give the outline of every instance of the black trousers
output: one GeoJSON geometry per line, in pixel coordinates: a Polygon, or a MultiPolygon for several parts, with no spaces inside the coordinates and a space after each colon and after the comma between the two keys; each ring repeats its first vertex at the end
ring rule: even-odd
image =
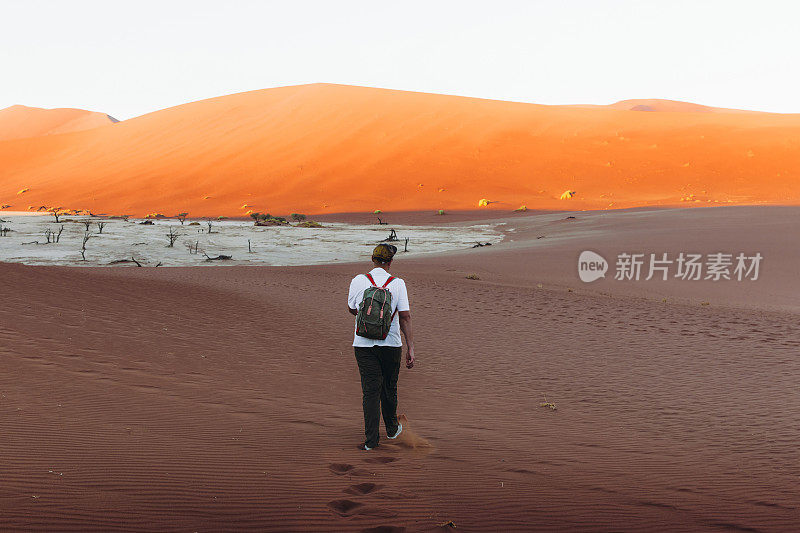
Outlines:
{"type": "Polygon", "coordinates": [[[371,347],[355,347],[355,355],[358,365],[361,379],[363,398],[363,408],[366,440],[365,444],[370,447],[377,447],[379,440],[379,427],[381,412],[388,435],[394,435],[398,430],[397,409],[397,385],[402,354],[402,347],[376,346],[371,347]]]}

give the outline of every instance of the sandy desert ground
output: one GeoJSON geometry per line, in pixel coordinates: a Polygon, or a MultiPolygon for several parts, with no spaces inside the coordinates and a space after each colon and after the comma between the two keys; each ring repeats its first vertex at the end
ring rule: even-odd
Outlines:
{"type": "Polygon", "coordinates": [[[3,179],[0,183],[0,203],[21,211],[46,205],[141,217],[156,212],[170,216],[187,210],[193,216],[243,216],[248,210],[284,214],[295,212],[314,214],[380,210],[463,210],[476,208],[481,198],[491,202],[487,208],[506,212],[524,205],[531,209],[612,209],[653,205],[800,204],[797,182],[800,156],[800,114],[740,113],[681,102],[629,101],[613,106],[549,106],[330,84],[314,84],[259,90],[184,104],[124,121],[82,131],[0,141],[3,179]],[[578,193],[567,201],[559,199],[567,190],[578,193]]]}
{"type": "Polygon", "coordinates": [[[365,453],[355,449],[362,435],[358,374],[350,346],[352,318],[344,308],[347,283],[365,264],[283,267],[153,268],[73,268],[0,264],[3,301],[0,310],[0,521],[4,529],[208,531],[212,530],[447,531],[451,520],[459,531],[703,531],[796,531],[800,520],[800,500],[796,377],[800,371],[796,231],[800,209],[792,207],[740,207],[711,209],[527,214],[508,219],[507,241],[497,246],[397,261],[392,270],[408,282],[417,338],[418,366],[400,373],[400,406],[409,430],[401,441],[365,453]],[[759,251],[765,256],[760,279],[752,282],[624,282],[608,279],[585,285],[576,278],[577,255],[587,248],[609,257],[621,251],[759,251]],[[540,407],[545,397],[558,409],[540,407]]]}

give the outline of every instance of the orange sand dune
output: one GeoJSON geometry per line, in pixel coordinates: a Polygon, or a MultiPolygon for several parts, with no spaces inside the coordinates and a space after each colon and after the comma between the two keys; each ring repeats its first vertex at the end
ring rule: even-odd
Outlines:
{"type": "Polygon", "coordinates": [[[312,214],[354,211],[434,209],[456,210],[476,208],[480,199],[489,200],[488,209],[510,210],[519,207],[554,209],[616,208],[647,205],[800,203],[800,115],[757,113],[640,113],[608,107],[549,106],[328,84],[315,84],[262,90],[199,101],[137,117],[107,128],[0,142],[0,204],[11,204],[13,209],[49,204],[108,213],[141,215],[157,211],[168,215],[187,210],[192,216],[243,215],[248,209],[279,214],[295,211],[312,214]],[[559,200],[566,189],[578,192],[571,199],[559,200]]]}
{"type": "Polygon", "coordinates": [[[631,99],[617,102],[608,106],[612,108],[639,111],[674,112],[705,113],[758,113],[757,111],[712,107],[688,102],[660,99],[631,99]]]}
{"type": "Polygon", "coordinates": [[[0,140],[15,139],[86,130],[119,122],[107,114],[79,109],[64,108],[56,109],[46,109],[16,105],[0,110],[0,140]]]}
{"type": "Polygon", "coordinates": [[[687,102],[658,99],[631,99],[617,102],[608,106],[612,108],[619,109],[643,111],[674,112],[711,112],[715,109],[703,105],[687,102]]]}

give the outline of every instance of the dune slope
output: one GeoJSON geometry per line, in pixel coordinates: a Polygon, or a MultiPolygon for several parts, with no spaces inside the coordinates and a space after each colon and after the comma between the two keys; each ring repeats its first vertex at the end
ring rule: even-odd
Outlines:
{"type": "Polygon", "coordinates": [[[46,109],[17,105],[0,110],[0,141],[85,130],[112,124],[118,121],[107,114],[79,109],[64,108],[54,109],[46,109]]]}
{"type": "MultiPolygon", "coordinates": [[[[496,246],[442,258],[399,259],[392,270],[409,282],[418,360],[414,370],[400,369],[400,409],[408,418],[399,442],[383,439],[379,449],[364,453],[355,448],[363,437],[360,382],[351,347],[352,317],[342,307],[349,279],[367,264],[280,268],[61,268],[0,264],[6,288],[0,310],[0,442],[3,450],[0,530],[57,531],[451,531],[450,520],[462,531],[795,531],[800,501],[796,387],[800,338],[795,314],[668,303],[658,300],[535,287],[552,267],[531,261],[533,249],[496,246]],[[480,272],[481,280],[464,279],[469,271],[480,272]],[[540,407],[546,396],[558,409],[540,407]]],[[[652,221],[644,220],[651,241],[665,245],[652,221]]]]}
{"type": "Polygon", "coordinates": [[[613,208],[646,205],[800,203],[800,115],[741,113],[632,112],[626,109],[538,105],[338,85],[316,84],[260,90],[190,103],[128,120],[114,127],[0,142],[0,202],[16,209],[42,205],[56,205],[99,212],[137,215],[188,211],[194,216],[243,215],[250,209],[280,214],[296,211],[314,214],[352,211],[430,209],[458,210],[476,207],[480,199],[490,200],[488,209],[541,208],[613,208]],[[566,189],[578,192],[570,200],[559,200],[566,189]]]}

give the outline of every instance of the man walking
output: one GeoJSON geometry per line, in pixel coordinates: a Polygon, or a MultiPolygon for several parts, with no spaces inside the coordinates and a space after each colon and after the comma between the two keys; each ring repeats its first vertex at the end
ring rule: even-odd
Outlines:
{"type": "Polygon", "coordinates": [[[379,445],[379,424],[382,413],[388,439],[396,439],[404,429],[397,418],[397,385],[402,355],[401,330],[405,337],[407,346],[406,366],[410,369],[414,364],[414,345],[409,304],[406,286],[403,280],[389,274],[393,257],[398,249],[394,246],[382,243],[375,247],[372,255],[373,269],[367,274],[360,274],[351,281],[348,297],[348,310],[357,318],[353,345],[361,379],[363,398],[363,408],[366,440],[359,448],[363,450],[371,450],[379,445]]]}

